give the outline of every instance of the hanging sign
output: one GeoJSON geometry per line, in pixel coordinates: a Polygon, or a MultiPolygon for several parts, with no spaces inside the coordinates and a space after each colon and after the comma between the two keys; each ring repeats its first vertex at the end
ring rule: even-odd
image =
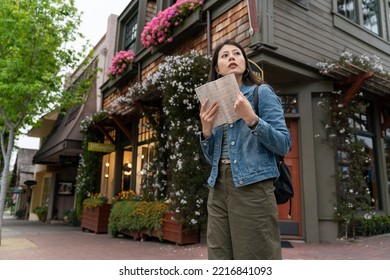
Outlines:
{"type": "Polygon", "coordinates": [[[95,142],[88,142],[88,151],[104,152],[108,153],[115,152],[115,147],[114,145],[101,143],[95,142]]]}

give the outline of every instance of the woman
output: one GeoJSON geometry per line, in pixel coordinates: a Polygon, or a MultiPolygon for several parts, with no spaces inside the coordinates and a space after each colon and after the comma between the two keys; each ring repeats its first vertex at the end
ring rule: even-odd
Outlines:
{"type": "Polygon", "coordinates": [[[284,155],[289,151],[291,144],[290,135],[285,123],[282,106],[279,99],[271,88],[263,83],[251,70],[247,56],[242,47],[234,41],[228,40],[216,47],[208,80],[212,81],[223,76],[233,73],[240,88],[234,106],[234,111],[242,118],[231,124],[226,124],[213,128],[213,122],[218,111],[218,103],[209,104],[208,99],[203,103],[200,110],[200,117],[202,125],[201,145],[206,159],[212,167],[208,182],[210,189],[208,200],[208,226],[207,231],[208,259],[282,259],[278,221],[278,210],[274,195],[273,180],[279,176],[274,154],[284,155]],[[258,117],[253,108],[253,95],[259,93],[258,117]]]}

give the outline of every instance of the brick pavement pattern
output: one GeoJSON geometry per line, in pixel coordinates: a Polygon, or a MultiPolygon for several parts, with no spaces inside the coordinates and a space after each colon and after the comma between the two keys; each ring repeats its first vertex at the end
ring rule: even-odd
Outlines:
{"type": "MultiPolygon", "coordinates": [[[[80,227],[75,227],[59,224],[49,224],[36,221],[22,221],[4,217],[0,253],[0,259],[5,260],[203,260],[207,259],[207,250],[204,236],[199,244],[179,246],[175,244],[154,239],[146,241],[137,241],[124,237],[113,238],[108,234],[98,234],[81,231],[80,227]]],[[[283,259],[298,260],[390,260],[390,234],[361,239],[357,241],[349,241],[341,240],[331,243],[308,244],[301,241],[290,241],[292,248],[282,248],[283,259]]]]}

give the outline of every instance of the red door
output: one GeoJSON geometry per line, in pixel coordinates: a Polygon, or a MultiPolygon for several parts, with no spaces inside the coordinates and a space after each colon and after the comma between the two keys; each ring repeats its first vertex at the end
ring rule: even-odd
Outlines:
{"type": "Polygon", "coordinates": [[[282,236],[286,236],[298,238],[302,238],[302,228],[300,194],[300,178],[299,159],[299,155],[298,122],[296,119],[286,119],[286,124],[290,131],[292,142],[292,146],[290,151],[285,157],[285,162],[289,168],[291,173],[292,181],[294,189],[294,196],[292,200],[291,215],[291,219],[288,218],[288,215],[290,207],[290,203],[283,204],[278,206],[279,210],[278,218],[279,220],[279,224],[282,236]]]}

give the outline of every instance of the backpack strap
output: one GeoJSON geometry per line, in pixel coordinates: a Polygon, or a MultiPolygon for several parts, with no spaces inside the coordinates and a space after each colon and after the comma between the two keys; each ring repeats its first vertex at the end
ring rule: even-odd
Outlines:
{"type": "MultiPolygon", "coordinates": [[[[258,117],[259,115],[259,111],[258,107],[259,101],[259,93],[260,95],[259,87],[261,86],[257,85],[256,86],[253,92],[253,99],[255,112],[258,117]]],[[[292,201],[290,197],[289,200],[289,209],[288,218],[291,219],[291,217],[292,201]]],[[[278,169],[279,167],[279,162],[284,161],[284,156],[275,155],[276,159],[278,162],[278,169]]],[[[279,171],[280,173],[280,170],[279,171]]]]}

